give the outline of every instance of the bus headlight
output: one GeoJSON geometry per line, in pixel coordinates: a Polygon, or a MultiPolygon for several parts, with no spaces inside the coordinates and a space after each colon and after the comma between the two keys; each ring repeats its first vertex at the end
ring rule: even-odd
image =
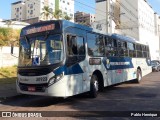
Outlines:
{"type": "Polygon", "coordinates": [[[48,87],[49,86],[57,82],[63,77],[63,72],[62,74],[56,75],[53,77],[51,77],[48,83],[48,87]]]}

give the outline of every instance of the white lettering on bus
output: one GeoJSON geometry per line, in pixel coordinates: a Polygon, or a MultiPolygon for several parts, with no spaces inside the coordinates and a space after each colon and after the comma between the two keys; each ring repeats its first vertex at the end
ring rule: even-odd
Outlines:
{"type": "Polygon", "coordinates": [[[130,65],[130,62],[110,62],[110,65],[114,66],[113,65],[115,66],[116,65],[130,65]]]}

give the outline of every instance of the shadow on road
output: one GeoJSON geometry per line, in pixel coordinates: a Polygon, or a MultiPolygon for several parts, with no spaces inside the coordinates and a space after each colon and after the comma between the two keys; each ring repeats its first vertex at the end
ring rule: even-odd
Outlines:
{"type": "Polygon", "coordinates": [[[22,95],[14,97],[11,98],[3,101],[1,101],[1,104],[13,107],[25,107],[26,109],[30,107],[36,109],[36,110],[40,110],[44,107],[46,107],[53,110],[62,110],[62,107],[64,107],[63,111],[67,111],[68,109],[72,110],[85,111],[158,111],[160,107],[159,101],[160,99],[160,92],[159,94],[160,86],[159,76],[157,72],[156,74],[150,74],[152,75],[144,77],[145,80],[142,80],[140,84],[131,83],[131,84],[127,83],[121,84],[123,85],[111,86],[104,89],[104,92],[99,93],[98,97],[94,99],[90,98],[87,93],[74,96],[65,99],[61,98],[48,97],[40,96],[36,96],[22,95]],[[154,75],[158,78],[152,79],[153,75],[154,75]]]}
{"type": "MultiPolygon", "coordinates": [[[[1,104],[6,105],[20,107],[46,107],[51,105],[64,104],[73,104],[73,103],[75,104],[77,100],[80,101],[78,100],[82,101],[80,100],[86,100],[86,101],[90,99],[90,100],[94,100],[93,99],[92,97],[91,99],[88,93],[82,93],[84,94],[76,95],[71,97],[65,98],[60,98],[52,97],[40,96],[24,95],[20,95],[6,99],[1,100],[1,104]]],[[[110,86],[105,88],[103,93],[100,93],[100,95],[107,94],[107,93],[115,90],[124,89],[128,89],[126,88],[120,88],[116,86],[110,86]]]]}

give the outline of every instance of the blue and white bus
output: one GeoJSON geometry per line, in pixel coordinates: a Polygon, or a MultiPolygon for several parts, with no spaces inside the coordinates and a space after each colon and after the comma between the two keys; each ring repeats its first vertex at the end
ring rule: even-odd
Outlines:
{"type": "Polygon", "coordinates": [[[26,27],[22,29],[20,36],[19,58],[18,69],[18,75],[16,84],[18,92],[24,94],[48,96],[63,97],[67,97],[75,95],[86,92],[89,92],[91,97],[96,97],[98,91],[102,91],[104,87],[131,80],[135,79],[138,83],[143,76],[151,72],[150,59],[149,49],[148,45],[141,44],[135,41],[134,39],[122,36],[117,34],[107,35],[95,32],[92,28],[62,20],[55,21],[45,21],[33,24],[26,27]]]}

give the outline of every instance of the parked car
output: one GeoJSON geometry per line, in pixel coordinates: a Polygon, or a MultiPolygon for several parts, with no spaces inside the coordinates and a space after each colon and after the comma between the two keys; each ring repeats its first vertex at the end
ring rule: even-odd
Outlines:
{"type": "Polygon", "coordinates": [[[160,71],[160,62],[156,60],[152,60],[154,61],[151,61],[152,71],[158,71],[156,72],[160,71]]]}
{"type": "Polygon", "coordinates": [[[152,62],[158,62],[160,65],[160,60],[152,60],[152,62]]]}

